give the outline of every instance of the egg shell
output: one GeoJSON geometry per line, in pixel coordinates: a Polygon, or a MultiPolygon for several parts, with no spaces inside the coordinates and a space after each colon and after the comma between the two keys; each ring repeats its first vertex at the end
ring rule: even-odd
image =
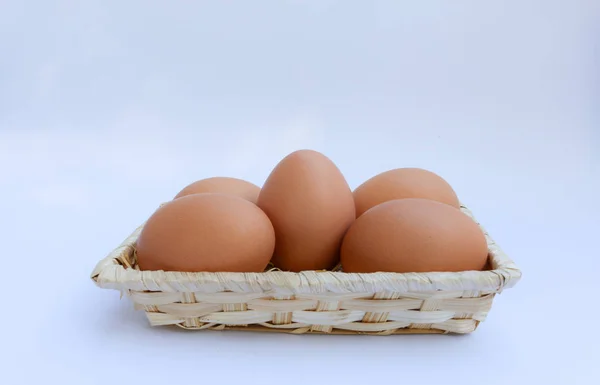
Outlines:
{"type": "Polygon", "coordinates": [[[342,269],[346,272],[364,273],[375,272],[454,272],[472,270],[482,270],[487,263],[488,251],[485,236],[479,226],[469,217],[459,210],[449,205],[430,200],[420,199],[403,199],[389,201],[376,206],[367,211],[355,221],[346,234],[341,250],[342,269]]]}
{"type": "Polygon", "coordinates": [[[438,175],[430,171],[418,168],[398,168],[381,173],[369,179],[355,189],[353,193],[356,207],[356,215],[359,216],[369,209],[381,203],[391,200],[409,198],[417,198],[428,199],[448,204],[456,208],[460,208],[460,203],[455,192],[448,182],[438,175]]]}
{"type": "Polygon", "coordinates": [[[275,242],[274,230],[266,214],[254,204],[242,198],[226,194],[204,193],[185,196],[167,203],[154,212],[145,224],[137,240],[137,260],[141,270],[157,270],[191,272],[207,271],[212,272],[260,272],[265,269],[273,253],[275,242]]]}
{"type": "Polygon", "coordinates": [[[184,188],[176,195],[174,199],[193,194],[202,193],[222,193],[237,196],[256,204],[257,199],[260,191],[260,187],[254,184],[241,179],[226,177],[211,177],[194,182],[184,188]]]}
{"type": "Polygon", "coordinates": [[[257,204],[270,218],[276,232],[276,245],[272,262],[278,268],[289,271],[322,270],[333,268],[339,262],[339,251],[344,234],[355,218],[355,209],[351,190],[343,175],[334,163],[323,154],[310,150],[299,150],[288,155],[275,167],[262,187],[257,204]]]}

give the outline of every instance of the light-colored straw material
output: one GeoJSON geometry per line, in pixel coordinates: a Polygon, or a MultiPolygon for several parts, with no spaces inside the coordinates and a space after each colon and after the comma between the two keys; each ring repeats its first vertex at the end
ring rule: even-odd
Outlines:
{"type": "MultiPolygon", "coordinates": [[[[312,333],[331,334],[369,334],[382,335],[424,333],[471,333],[486,318],[495,295],[515,285],[521,277],[521,271],[502,251],[483,228],[488,244],[490,269],[483,271],[416,273],[345,273],[339,269],[334,271],[307,271],[298,273],[270,270],[260,273],[237,273],[140,271],[136,264],[136,241],[143,224],[95,267],[91,277],[100,288],[119,290],[134,302],[136,309],[144,310],[151,325],[155,326],[172,325],[195,330],[238,330],[280,332],[296,334],[312,333]]],[[[462,205],[461,210],[475,220],[467,208],[462,205]]]]}

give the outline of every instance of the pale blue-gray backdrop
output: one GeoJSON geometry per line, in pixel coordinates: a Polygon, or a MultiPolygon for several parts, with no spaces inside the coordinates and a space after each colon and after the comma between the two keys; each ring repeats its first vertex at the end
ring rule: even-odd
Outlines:
{"type": "Polygon", "coordinates": [[[491,384],[523,383],[590,384],[598,377],[595,297],[597,293],[600,120],[600,5],[598,1],[368,1],[228,1],[224,2],[156,1],[5,1],[0,1],[0,256],[1,260],[3,373],[11,384],[59,383],[67,384],[224,382],[308,384],[377,382],[491,384]],[[135,313],[117,293],[95,289],[88,277],[93,265],[157,207],[190,181],[214,175],[230,175],[261,184],[272,168],[287,152],[306,147],[324,152],[336,162],[353,188],[374,174],[395,167],[414,166],[428,168],[443,175],[525,273],[522,283],[498,298],[486,322],[470,337],[330,338],[228,333],[182,333],[148,328],[142,313],[135,313]]]}

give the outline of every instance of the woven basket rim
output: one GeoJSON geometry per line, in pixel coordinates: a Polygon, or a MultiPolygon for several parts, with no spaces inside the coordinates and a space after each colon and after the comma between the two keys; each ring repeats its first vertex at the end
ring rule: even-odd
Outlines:
{"type": "Polygon", "coordinates": [[[461,204],[461,210],[476,221],[486,236],[492,269],[484,271],[412,273],[390,273],[386,272],[366,273],[350,273],[327,271],[305,271],[301,272],[269,271],[257,273],[219,272],[185,272],[141,271],[134,268],[129,264],[135,251],[135,243],[144,225],[140,226],[116,248],[103,259],[98,262],[91,274],[92,280],[101,288],[123,291],[200,292],[214,293],[223,291],[242,292],[269,292],[281,294],[326,293],[426,292],[442,291],[476,291],[492,293],[498,293],[507,288],[513,287],[521,278],[521,272],[514,262],[509,258],[495,242],[466,206],[461,204]]]}

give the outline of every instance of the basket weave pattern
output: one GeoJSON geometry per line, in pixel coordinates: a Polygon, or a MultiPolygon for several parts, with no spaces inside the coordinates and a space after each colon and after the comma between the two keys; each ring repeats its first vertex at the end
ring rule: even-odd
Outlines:
{"type": "MultiPolygon", "coordinates": [[[[176,325],[186,329],[207,330],[240,329],[294,333],[361,334],[450,333],[470,333],[485,319],[491,307],[494,296],[506,288],[514,286],[521,276],[519,269],[500,249],[484,230],[488,242],[490,270],[453,273],[375,273],[361,274],[336,271],[309,271],[298,273],[275,271],[259,273],[193,273],[138,270],[136,265],[135,244],[143,224],[104,259],[99,262],[92,273],[92,279],[102,288],[119,290],[130,298],[138,309],[144,310],[152,326],[176,325]]],[[[471,212],[463,206],[462,211],[473,218],[471,212]]]]}

